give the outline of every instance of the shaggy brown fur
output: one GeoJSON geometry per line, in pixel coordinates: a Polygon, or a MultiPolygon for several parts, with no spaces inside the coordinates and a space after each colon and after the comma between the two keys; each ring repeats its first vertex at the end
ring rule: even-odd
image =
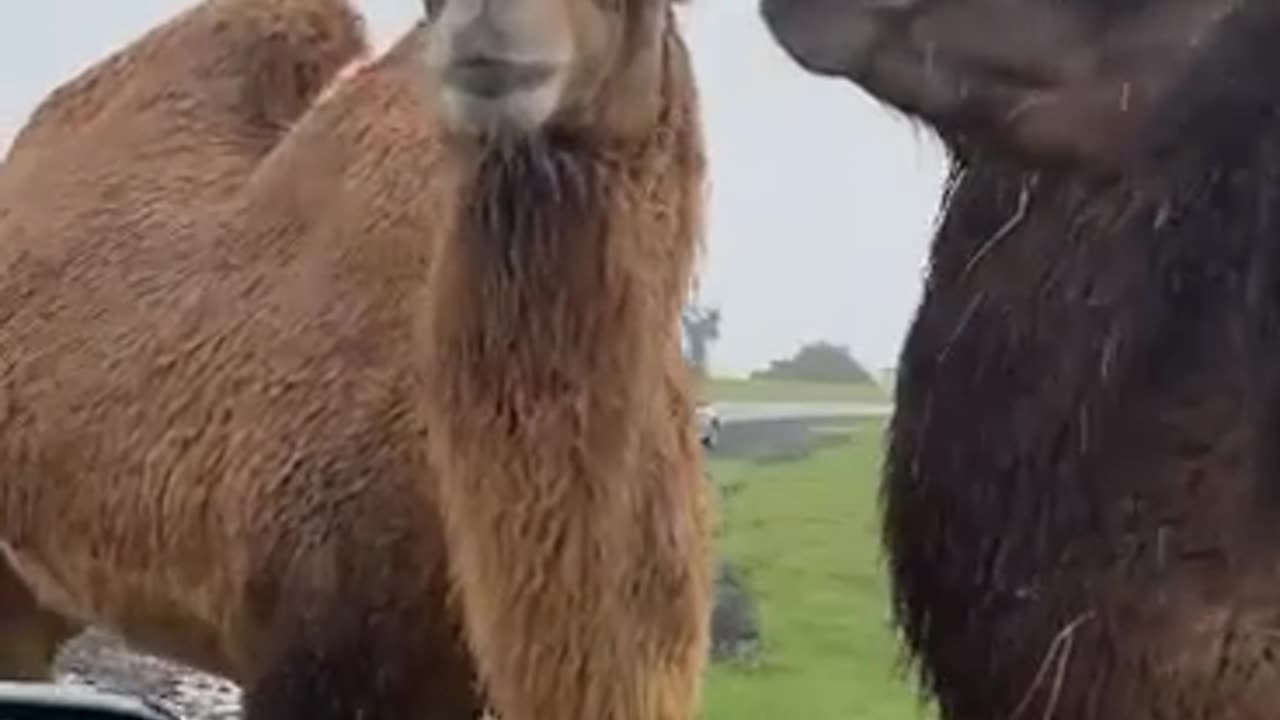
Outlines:
{"type": "MultiPolygon", "coordinates": [[[[184,206],[192,188],[123,195],[116,180],[150,157],[162,171],[168,136],[138,107],[117,109],[118,127],[79,133],[83,140],[122,147],[70,172],[24,171],[30,185],[4,185],[0,231],[0,352],[6,401],[0,438],[3,537],[41,599],[65,615],[113,626],[137,646],[229,675],[247,685],[248,718],[469,718],[477,709],[472,658],[504,720],[692,718],[705,651],[710,585],[703,487],[676,332],[679,306],[696,246],[703,162],[690,68],[673,26],[662,40],[661,112],[641,135],[610,137],[550,129],[525,141],[476,146],[440,131],[419,30],[338,87],[223,201],[184,206]]],[[[30,150],[70,168],[77,145],[57,139],[30,150]]],[[[245,0],[215,0],[205,6],[249,9],[245,0]]]]}
{"type": "MultiPolygon", "coordinates": [[[[56,281],[64,295],[41,312],[64,315],[73,295],[115,281],[100,263],[100,252],[114,253],[116,263],[155,262],[165,249],[164,230],[185,226],[190,209],[232,195],[336,71],[364,46],[359,20],[343,3],[275,0],[261,3],[214,2],[181,15],[52,92],[15,139],[0,174],[0,263],[5,279],[0,285],[0,325],[7,335],[0,343],[0,443],[11,448],[20,425],[19,372],[57,346],[39,349],[17,338],[22,318],[38,309],[37,286],[56,281]],[[154,231],[154,243],[138,243],[129,237],[145,227],[154,231]],[[99,236],[107,239],[77,247],[73,242],[99,236]],[[107,202],[129,197],[130,203],[107,202]]],[[[79,624],[39,609],[8,567],[0,569],[0,677],[46,677],[55,649],[79,624]]],[[[47,516],[24,514],[33,508],[16,505],[15,487],[5,490],[1,530],[6,539],[29,521],[41,524],[60,543],[67,543],[79,530],[55,503],[47,516]]],[[[19,479],[8,460],[0,463],[0,484],[19,479]]],[[[141,288],[132,288],[114,301],[127,304],[141,288]]],[[[145,281],[149,265],[134,271],[145,281]]],[[[58,373],[57,383],[76,382],[58,373]]]]}
{"type": "MultiPolygon", "coordinates": [[[[1043,135],[996,141],[1001,125],[960,125],[923,113],[948,140],[956,159],[923,302],[903,350],[885,474],[885,534],[898,618],[924,681],[948,720],[1004,718],[1216,718],[1274,718],[1280,703],[1280,587],[1276,578],[1277,339],[1277,242],[1280,238],[1280,87],[1274,75],[1280,16],[1274,3],[1247,1],[1226,5],[1212,23],[1177,24],[1215,5],[1211,1],[1025,3],[1025,7],[1062,14],[1050,26],[1085,22],[1099,39],[1158,20],[1169,42],[1115,43],[1115,53],[1071,77],[1065,92],[1048,81],[1040,91],[1088,104],[1086,88],[1127,63],[1152,73],[1140,81],[1155,92],[1114,125],[1063,126],[1082,148],[1128,145],[1120,158],[1045,146],[1043,135]]],[[[998,62],[1008,42],[1036,47],[1018,18],[1022,39],[995,24],[936,25],[941,38],[963,33],[998,62]]],[[[922,13],[949,8],[957,24],[983,1],[922,3],[922,13]]],[[[782,33],[804,57],[795,24],[782,33]]],[[[975,68],[943,53],[943,66],[975,68]]],[[[978,81],[1009,79],[979,70],[978,81]]]]}
{"type": "Polygon", "coordinates": [[[434,275],[436,309],[425,332],[440,402],[429,404],[442,473],[444,509],[473,643],[504,718],[692,718],[704,650],[709,592],[705,553],[706,533],[696,439],[684,430],[692,426],[676,324],[694,250],[702,163],[684,54],[673,34],[668,38],[667,99],[659,132],[639,142],[592,145],[570,136],[485,149],[459,182],[470,198],[442,250],[434,275]]]}

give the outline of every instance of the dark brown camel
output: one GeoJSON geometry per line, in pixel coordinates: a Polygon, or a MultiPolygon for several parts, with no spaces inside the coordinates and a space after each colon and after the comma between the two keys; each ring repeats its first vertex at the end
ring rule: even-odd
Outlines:
{"type": "Polygon", "coordinates": [[[811,72],[845,78],[938,131],[955,158],[942,221],[934,239],[925,296],[903,348],[883,486],[884,528],[896,616],[924,684],[947,720],[1201,718],[1232,720],[1275,718],[1280,699],[1280,539],[1276,534],[1280,429],[1280,85],[1274,67],[1280,47],[1280,5],[1262,0],[901,0],[763,0],[765,20],[785,50],[811,72]]]}
{"type": "Polygon", "coordinates": [[[0,177],[0,543],[34,596],[0,597],[31,620],[0,625],[25,641],[19,669],[40,668],[60,631],[47,614],[113,628],[134,646],[228,676],[245,685],[247,720],[458,720],[474,717],[485,697],[505,720],[693,720],[706,653],[710,584],[705,489],[677,332],[700,229],[704,166],[695,87],[669,0],[427,1],[427,18],[384,56],[345,76],[301,116],[266,102],[319,93],[318,68],[278,66],[252,50],[329,52],[326,78],[364,47],[356,20],[342,0],[210,0],[55,93],[22,134],[0,177]]]}

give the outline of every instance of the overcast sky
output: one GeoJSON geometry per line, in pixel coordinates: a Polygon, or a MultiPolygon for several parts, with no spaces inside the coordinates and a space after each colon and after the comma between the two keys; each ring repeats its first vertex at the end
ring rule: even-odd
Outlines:
{"type": "MultiPolygon", "coordinates": [[[[806,76],[773,45],[756,14],[757,0],[705,0],[693,3],[684,16],[702,91],[712,175],[707,251],[702,281],[702,300],[720,304],[724,314],[721,341],[712,349],[712,364],[719,373],[744,374],[812,339],[849,345],[857,357],[874,368],[892,365],[919,295],[925,252],[943,178],[944,155],[930,135],[876,105],[848,83],[806,76]]],[[[49,88],[157,22],[190,4],[192,0],[44,0],[40,2],[10,2],[0,27],[0,148],[49,88]]],[[[422,12],[419,0],[357,0],[379,45],[384,47],[422,12]]]]}

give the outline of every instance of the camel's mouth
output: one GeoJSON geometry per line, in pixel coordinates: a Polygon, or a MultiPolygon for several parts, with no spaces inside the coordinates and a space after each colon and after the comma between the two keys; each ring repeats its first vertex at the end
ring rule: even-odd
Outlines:
{"type": "Polygon", "coordinates": [[[492,100],[516,93],[533,90],[552,81],[557,73],[555,65],[543,62],[518,62],[478,56],[457,60],[445,70],[444,81],[454,89],[477,97],[492,100]]]}
{"type": "Polygon", "coordinates": [[[443,107],[448,124],[457,132],[478,135],[514,135],[530,134],[540,129],[554,114],[560,102],[564,75],[558,63],[535,61],[516,61],[475,55],[450,62],[441,72],[443,107]]]}

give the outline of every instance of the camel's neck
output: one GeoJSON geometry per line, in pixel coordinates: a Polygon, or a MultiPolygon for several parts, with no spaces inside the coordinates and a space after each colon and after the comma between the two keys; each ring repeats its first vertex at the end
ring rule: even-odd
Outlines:
{"type": "Polygon", "coordinates": [[[461,443],[471,433],[512,435],[503,446],[554,452],[576,443],[606,457],[623,451],[635,419],[659,397],[669,353],[677,347],[678,316],[696,248],[702,159],[691,107],[673,107],[663,113],[663,126],[647,139],[602,147],[570,137],[520,141],[459,155],[458,216],[441,249],[433,286],[432,367],[442,404],[466,415],[450,417],[461,443]]]}
{"type": "MultiPolygon", "coordinates": [[[[1273,308],[1280,307],[1280,280],[1272,270],[1280,194],[1266,178],[1274,148],[1259,144],[1257,164],[1163,179],[1177,190],[1147,196],[1142,189],[1117,184],[1102,187],[1070,178],[1034,178],[977,166],[957,183],[933,249],[931,281],[904,350],[886,471],[896,495],[891,525],[907,519],[909,496],[946,498],[950,513],[978,519],[964,540],[954,528],[947,541],[977,563],[991,561],[999,547],[1002,567],[953,564],[956,581],[1013,593],[1033,574],[1061,564],[1067,548],[1111,549],[1115,538],[1103,534],[1125,526],[1108,513],[1122,511],[1131,497],[1179,500],[1165,491],[1185,468],[1184,447],[1196,447],[1196,464],[1228,456],[1258,419],[1279,428],[1280,375],[1271,370],[1280,340],[1273,308]]],[[[905,524],[889,532],[904,547],[913,528],[905,524]]]]}
{"type": "MultiPolygon", "coordinates": [[[[449,565],[465,609],[467,635],[488,693],[508,716],[521,718],[684,718],[674,686],[695,681],[675,677],[682,661],[667,639],[687,628],[691,650],[701,654],[703,530],[697,448],[688,404],[680,393],[678,323],[698,239],[702,160],[691,90],[678,81],[661,90],[665,106],[650,134],[607,144],[575,134],[451,154],[454,215],[441,234],[429,281],[423,368],[430,373],[422,406],[441,517],[449,537],[449,565]]],[[[687,62],[674,70],[688,78],[687,62]]]]}
{"type": "Polygon", "coordinates": [[[453,273],[452,291],[438,309],[456,316],[456,341],[473,344],[457,350],[472,357],[465,382],[516,381],[539,401],[551,401],[577,383],[589,384],[623,370],[612,363],[636,368],[648,345],[661,340],[664,308],[646,304],[671,283],[681,269],[660,267],[641,244],[660,246],[674,239],[637,231],[655,221],[636,202],[626,167],[589,149],[540,141],[484,150],[460,186],[463,206],[448,249],[453,273]]]}

